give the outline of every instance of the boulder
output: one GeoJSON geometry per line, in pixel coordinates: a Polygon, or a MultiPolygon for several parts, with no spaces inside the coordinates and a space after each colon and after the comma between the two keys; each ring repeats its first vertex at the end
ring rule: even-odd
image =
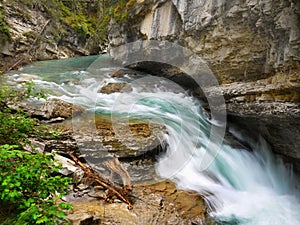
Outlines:
{"type": "Polygon", "coordinates": [[[126,73],[122,70],[121,69],[117,69],[111,73],[110,76],[114,78],[119,78],[124,77],[126,73]]]}
{"type": "MultiPolygon", "coordinates": [[[[115,156],[123,158],[132,158],[141,156],[150,153],[156,154],[156,152],[161,151],[161,141],[163,138],[163,134],[167,132],[165,126],[160,124],[148,123],[150,124],[140,121],[135,121],[128,124],[124,123],[112,123],[109,119],[100,116],[95,118],[95,120],[91,123],[85,121],[89,121],[88,115],[80,117],[82,121],[78,121],[73,129],[74,130],[73,137],[77,142],[80,152],[89,157],[93,158],[93,161],[109,156],[115,156]]],[[[65,125],[72,122],[70,121],[65,121],[65,125]]]]}
{"type": "Polygon", "coordinates": [[[127,83],[123,82],[120,82],[116,83],[109,83],[102,87],[99,92],[102,93],[109,94],[117,92],[130,92],[132,91],[132,87],[127,83]]]}
{"type": "Polygon", "coordinates": [[[84,212],[84,213],[71,214],[66,217],[67,220],[73,225],[87,225],[100,224],[100,222],[99,218],[94,217],[94,215],[88,212],[84,212]]]}
{"type": "Polygon", "coordinates": [[[63,118],[68,118],[79,115],[80,114],[84,112],[85,112],[85,108],[80,106],[75,105],[71,103],[66,102],[62,100],[54,98],[51,98],[46,101],[39,109],[37,114],[47,119],[62,117],[63,118]]]}
{"type": "Polygon", "coordinates": [[[34,152],[43,153],[45,149],[46,144],[43,142],[38,141],[33,138],[30,138],[28,139],[29,143],[27,144],[25,144],[24,149],[30,152],[34,152]]]}
{"type": "Polygon", "coordinates": [[[133,76],[137,75],[137,71],[136,71],[129,69],[123,68],[119,68],[115,70],[110,74],[111,77],[116,78],[120,78],[126,76],[124,75],[133,76]]]}
{"type": "Polygon", "coordinates": [[[54,159],[63,167],[58,171],[62,174],[66,176],[68,176],[72,174],[80,174],[81,172],[81,168],[77,167],[75,163],[71,160],[67,158],[57,154],[54,157],[54,159]]]}

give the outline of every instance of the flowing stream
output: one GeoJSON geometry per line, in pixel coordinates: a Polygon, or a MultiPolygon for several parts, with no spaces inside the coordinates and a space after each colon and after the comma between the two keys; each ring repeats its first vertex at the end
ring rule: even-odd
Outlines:
{"type": "Polygon", "coordinates": [[[300,204],[298,179],[291,169],[285,166],[280,158],[274,157],[268,145],[263,138],[252,140],[246,137],[242,137],[238,129],[228,128],[231,133],[251,146],[251,151],[241,148],[235,148],[228,144],[222,144],[221,149],[215,159],[206,170],[202,171],[200,166],[203,155],[211,153],[215,145],[207,145],[210,141],[209,133],[212,125],[214,126],[201,109],[201,103],[196,99],[190,96],[175,85],[168,85],[167,81],[161,78],[138,76],[134,77],[126,76],[119,79],[111,78],[107,75],[115,69],[106,56],[101,56],[101,65],[90,71],[91,63],[97,58],[93,56],[72,59],[42,62],[26,68],[22,71],[14,72],[10,79],[14,82],[19,82],[30,79],[34,80],[38,85],[51,91],[51,95],[85,107],[91,112],[103,115],[111,115],[113,123],[121,118],[126,119],[140,119],[152,122],[164,124],[167,130],[163,135],[162,139],[168,143],[166,153],[161,155],[156,165],[156,171],[159,176],[171,179],[181,188],[187,190],[195,190],[204,196],[211,211],[211,215],[219,224],[288,225],[295,225],[300,224],[300,204]],[[99,88],[106,83],[125,81],[131,83],[132,90],[128,92],[108,94],[98,93],[99,88]]]}

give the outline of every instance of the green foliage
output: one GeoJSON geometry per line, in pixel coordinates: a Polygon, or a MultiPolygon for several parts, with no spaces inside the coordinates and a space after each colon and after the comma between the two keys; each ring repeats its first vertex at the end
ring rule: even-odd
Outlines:
{"type": "Polygon", "coordinates": [[[26,117],[23,113],[19,112],[12,114],[7,110],[3,112],[0,111],[0,132],[1,136],[0,140],[0,144],[17,144],[26,142],[26,138],[27,138],[29,134],[33,133],[35,129],[36,122],[32,119],[26,117]]]}
{"type": "Polygon", "coordinates": [[[130,11],[133,7],[136,1],[137,0],[119,0],[116,5],[113,6],[113,17],[117,23],[127,23],[129,18],[130,13],[129,13],[130,11]]]}
{"type": "Polygon", "coordinates": [[[11,89],[3,83],[0,90],[0,145],[6,144],[15,145],[19,145],[21,148],[21,145],[26,143],[28,136],[35,133],[41,135],[47,134],[47,130],[42,127],[39,129],[36,125],[36,120],[29,117],[23,111],[19,110],[12,110],[7,104],[13,104],[20,101],[30,97],[45,98],[46,94],[44,90],[41,90],[36,87],[33,82],[28,82],[24,84],[24,85],[22,90],[11,89]]]}
{"type": "Polygon", "coordinates": [[[98,13],[97,12],[96,26],[95,33],[97,38],[103,42],[107,41],[108,37],[109,30],[109,26],[111,19],[120,24],[125,23],[129,24],[130,16],[130,11],[133,7],[136,2],[136,0],[104,0],[100,1],[94,1],[96,2],[100,2],[96,8],[98,13]]]}
{"type": "Polygon", "coordinates": [[[1,175],[0,180],[0,200],[2,204],[13,206],[13,210],[18,213],[16,218],[8,224],[28,224],[41,224],[52,225],[57,224],[60,222],[66,222],[64,218],[66,214],[65,210],[71,209],[71,205],[62,202],[58,204],[58,201],[63,195],[67,193],[67,188],[71,181],[69,178],[64,178],[60,176],[54,176],[53,173],[57,172],[59,168],[55,164],[51,155],[34,154],[24,151],[18,150],[18,146],[6,145],[0,146],[0,171],[1,175]]]}
{"type": "Polygon", "coordinates": [[[11,40],[11,37],[8,25],[7,24],[1,11],[2,11],[1,9],[0,14],[0,42],[3,42],[11,40]]]}
{"type": "Polygon", "coordinates": [[[39,88],[33,81],[29,81],[23,84],[21,89],[18,89],[12,88],[7,84],[2,81],[1,83],[2,77],[0,73],[0,82],[1,86],[0,93],[0,102],[7,102],[5,103],[12,102],[16,102],[24,100],[30,98],[34,97],[37,98],[47,98],[47,92],[44,90],[39,88]]]}
{"type": "Polygon", "coordinates": [[[65,17],[64,20],[64,22],[68,24],[69,26],[73,28],[75,32],[85,38],[89,37],[93,35],[94,35],[95,29],[95,25],[93,19],[89,19],[86,17],[80,14],[79,15],[72,13],[70,15],[65,17]]]}
{"type": "MultiPolygon", "coordinates": [[[[54,29],[48,29],[44,32],[54,36],[57,42],[75,32],[78,36],[81,43],[85,44],[87,43],[88,48],[92,47],[96,48],[100,46],[106,45],[108,41],[109,26],[111,19],[114,19],[117,23],[130,24],[131,14],[130,12],[136,3],[136,0],[89,0],[85,1],[79,0],[15,0],[8,3],[3,2],[3,6],[0,10],[0,41],[11,40],[9,29],[4,19],[3,15],[6,4],[17,5],[20,9],[24,8],[24,4],[29,8],[44,12],[45,16],[49,18],[54,29]]],[[[20,16],[24,17],[24,20],[28,20],[32,17],[26,10],[19,12],[20,16]]],[[[23,34],[30,39],[34,40],[34,39],[31,33],[23,34]]],[[[94,50],[96,53],[98,50],[94,50]]]]}
{"type": "Polygon", "coordinates": [[[35,38],[35,33],[32,31],[27,32],[23,33],[23,36],[28,37],[26,38],[30,39],[34,40],[35,38]]]}
{"type": "MultiPolygon", "coordinates": [[[[88,38],[90,36],[95,34],[94,32],[96,27],[96,23],[92,22],[94,21],[92,16],[90,16],[87,10],[87,5],[85,1],[77,0],[63,0],[65,1],[59,0],[16,0],[15,4],[24,4],[28,7],[37,10],[41,10],[45,12],[51,21],[53,25],[57,25],[58,31],[63,35],[68,32],[68,30],[74,31],[80,35],[84,38],[88,38]],[[58,27],[62,25],[62,24],[66,25],[64,28],[58,27]]],[[[23,18],[26,14],[22,14],[23,18]]],[[[94,1],[90,1],[91,3],[94,1]]]]}
{"type": "MultiPolygon", "coordinates": [[[[38,98],[38,99],[42,98],[46,99],[47,97],[47,91],[43,89],[38,88],[38,87],[33,81],[29,81],[24,84],[23,85],[23,90],[22,88],[21,92],[17,93],[17,97],[18,96],[22,98],[18,100],[22,100],[30,98],[38,98]]],[[[14,92],[16,91],[15,89],[14,92]]]]}
{"type": "Polygon", "coordinates": [[[0,93],[0,189],[0,208],[9,209],[11,211],[5,220],[0,222],[1,224],[18,225],[26,225],[37,224],[52,225],[60,223],[67,223],[64,218],[66,214],[66,210],[71,209],[71,205],[59,201],[62,195],[66,194],[68,186],[72,181],[68,178],[64,178],[60,176],[56,175],[60,167],[56,166],[52,156],[43,154],[35,154],[23,150],[22,146],[27,143],[27,139],[29,135],[48,135],[56,136],[57,132],[52,132],[44,127],[38,126],[35,120],[26,116],[25,112],[18,110],[12,110],[9,105],[25,99],[29,97],[45,97],[45,93],[35,86],[33,82],[26,83],[21,90],[13,89],[6,84],[2,82],[0,93]]]}

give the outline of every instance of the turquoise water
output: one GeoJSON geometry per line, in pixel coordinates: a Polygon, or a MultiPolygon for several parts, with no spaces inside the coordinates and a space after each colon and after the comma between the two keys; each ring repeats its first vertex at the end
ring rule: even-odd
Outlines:
{"type": "MultiPolygon", "coordinates": [[[[167,152],[160,157],[156,165],[156,171],[161,177],[171,179],[181,188],[187,190],[194,190],[204,195],[210,208],[210,214],[221,224],[286,225],[293,225],[300,224],[300,217],[299,184],[298,179],[292,171],[284,165],[281,159],[273,155],[269,146],[263,138],[252,140],[246,137],[242,137],[251,147],[252,151],[234,148],[229,145],[223,144],[216,158],[204,172],[200,164],[206,154],[212,154],[218,146],[213,143],[209,135],[213,124],[205,115],[198,100],[190,96],[174,83],[169,84],[167,80],[150,76],[133,78],[128,76],[120,80],[110,78],[109,75],[115,68],[107,56],[93,57],[95,56],[55,61],[41,62],[33,66],[24,68],[21,72],[14,72],[10,79],[20,82],[30,77],[41,87],[51,90],[53,95],[67,101],[84,106],[91,112],[106,115],[110,115],[113,123],[127,123],[129,119],[142,119],[151,123],[161,123],[165,125],[168,132],[163,134],[162,140],[168,143],[167,152]],[[99,89],[104,85],[110,82],[121,82],[125,80],[131,83],[132,92],[105,94],[99,93],[99,89]]],[[[230,132],[236,136],[240,136],[240,130],[229,128],[230,132]]]]}
{"type": "Polygon", "coordinates": [[[73,73],[86,70],[98,57],[99,56],[88,56],[84,57],[80,57],[67,59],[58,60],[40,61],[36,62],[29,66],[27,66],[22,69],[22,73],[29,74],[38,74],[42,79],[50,81],[54,81],[58,83],[62,82],[62,78],[68,80],[66,79],[70,79],[70,75],[72,78],[76,78],[73,73]]]}

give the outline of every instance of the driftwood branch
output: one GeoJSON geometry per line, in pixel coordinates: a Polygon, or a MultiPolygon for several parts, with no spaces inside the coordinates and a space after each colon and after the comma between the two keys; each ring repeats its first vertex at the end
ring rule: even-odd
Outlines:
{"type": "Polygon", "coordinates": [[[34,47],[34,46],[39,38],[42,34],[47,26],[49,24],[50,20],[47,20],[45,24],[43,26],[39,33],[36,37],[28,50],[27,49],[27,54],[31,53],[30,52],[34,47]]]}
{"type": "Polygon", "coordinates": [[[102,163],[103,165],[104,166],[111,171],[111,175],[110,180],[113,181],[114,175],[114,174],[118,174],[121,178],[123,183],[123,186],[128,190],[132,190],[131,179],[129,174],[127,171],[119,161],[117,157],[113,157],[112,159],[107,160],[102,163]]]}
{"type": "Polygon", "coordinates": [[[123,188],[121,188],[119,187],[106,179],[107,178],[102,177],[95,171],[91,168],[82,163],[74,154],[70,153],[68,153],[71,158],[72,158],[74,162],[82,168],[85,174],[85,177],[92,181],[98,185],[108,190],[114,195],[122,201],[128,204],[128,209],[132,209],[133,207],[132,203],[129,201],[127,196],[126,195],[130,189],[128,190],[125,184],[123,188]]]}
{"type": "MultiPolygon", "coordinates": [[[[30,53],[34,47],[37,41],[44,31],[48,24],[49,24],[50,20],[47,20],[45,24],[43,26],[39,33],[34,40],[31,45],[29,49],[27,50],[26,55],[30,54],[30,53]]],[[[17,60],[14,64],[7,69],[6,72],[8,72],[20,64],[25,58],[25,56],[22,56],[21,58],[17,60]]]]}

